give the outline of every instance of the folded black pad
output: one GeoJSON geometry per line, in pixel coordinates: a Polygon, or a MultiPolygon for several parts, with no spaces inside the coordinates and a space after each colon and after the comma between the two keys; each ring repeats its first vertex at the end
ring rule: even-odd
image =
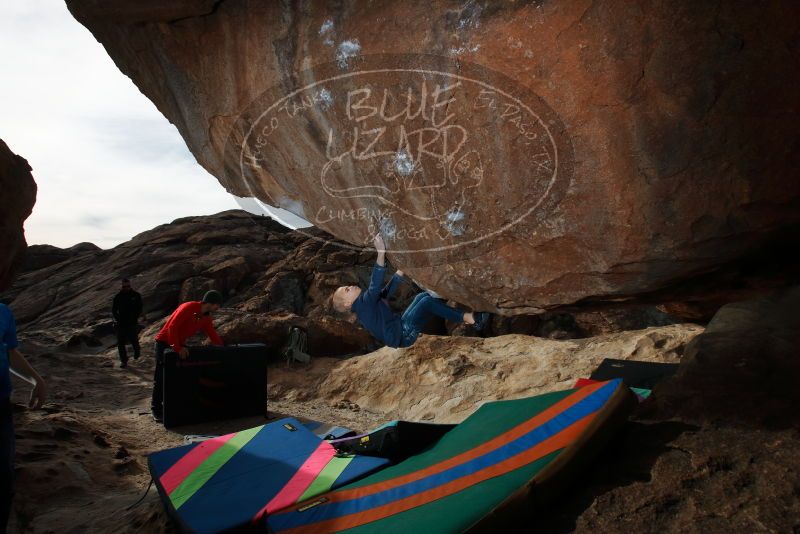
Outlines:
{"type": "Polygon", "coordinates": [[[164,426],[170,427],[201,422],[267,414],[267,363],[269,354],[264,344],[248,344],[221,347],[214,346],[202,347],[191,347],[189,357],[182,361],[174,351],[167,351],[164,356],[164,426]]]}
{"type": "Polygon", "coordinates": [[[397,462],[419,453],[428,448],[457,425],[435,424],[401,421],[392,421],[369,433],[360,435],[344,437],[330,441],[338,452],[344,454],[356,454],[364,456],[372,456],[385,458],[397,462]]]}
{"type": "Polygon", "coordinates": [[[661,380],[674,374],[678,368],[678,364],[610,359],[605,359],[591,375],[590,379],[598,381],[604,381],[621,378],[629,387],[652,389],[661,380]]]}

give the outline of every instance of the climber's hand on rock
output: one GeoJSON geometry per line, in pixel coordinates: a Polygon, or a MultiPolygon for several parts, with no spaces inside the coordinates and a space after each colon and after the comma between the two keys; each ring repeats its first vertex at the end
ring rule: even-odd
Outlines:
{"type": "Polygon", "coordinates": [[[376,249],[378,253],[385,252],[386,248],[385,247],[385,243],[380,233],[378,233],[374,238],[373,242],[374,242],[375,249],[376,249]]]}

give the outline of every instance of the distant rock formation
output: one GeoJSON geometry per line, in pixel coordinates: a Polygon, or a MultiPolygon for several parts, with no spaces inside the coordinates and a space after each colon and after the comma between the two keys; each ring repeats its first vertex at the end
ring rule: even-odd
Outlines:
{"type": "MultiPolygon", "coordinates": [[[[180,302],[200,299],[208,289],[218,289],[225,297],[224,309],[220,311],[217,323],[227,342],[262,341],[276,351],[283,345],[290,324],[308,328],[310,352],[321,357],[363,352],[375,348],[374,341],[363,329],[343,319],[332,317],[326,302],[335,286],[367,282],[375,255],[342,250],[324,241],[332,239],[319,230],[314,238],[291,231],[269,218],[254,216],[242,211],[229,211],[213,216],[183,218],[147,231],[112,249],[103,250],[87,242],[65,249],[48,246],[34,246],[23,269],[12,287],[0,295],[0,300],[12,306],[23,334],[40,342],[61,346],[84,342],[94,346],[112,332],[110,308],[122,278],[127,277],[142,295],[150,330],[142,338],[150,337],[180,302]]],[[[406,283],[397,295],[407,300],[412,288],[406,283]]]]}
{"type": "Polygon", "coordinates": [[[25,272],[36,270],[48,267],[74,257],[84,252],[92,252],[101,250],[99,247],[91,243],[80,243],[68,248],[62,248],[50,245],[32,245],[28,247],[22,269],[25,272]]]}
{"type": "Polygon", "coordinates": [[[36,199],[37,188],[31,172],[31,167],[25,159],[13,153],[2,139],[0,139],[0,290],[4,289],[10,284],[15,272],[22,262],[27,245],[23,229],[23,223],[31,213],[36,199]]]}
{"type": "Polygon", "coordinates": [[[380,228],[388,238],[394,264],[449,299],[509,315],[526,314],[582,301],[631,299],[680,284],[746,256],[782,233],[800,235],[800,150],[796,128],[800,120],[800,71],[796,67],[800,4],[664,2],[457,2],[449,1],[289,3],[229,0],[191,2],[66,0],[70,11],[104,46],[117,65],[179,130],[196,159],[232,193],[254,196],[293,211],[346,242],[360,246],[380,228]]]}

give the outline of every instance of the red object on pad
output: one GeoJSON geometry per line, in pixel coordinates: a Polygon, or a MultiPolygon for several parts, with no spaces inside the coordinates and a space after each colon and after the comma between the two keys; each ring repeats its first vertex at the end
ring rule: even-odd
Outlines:
{"type": "Polygon", "coordinates": [[[584,387],[588,385],[597,383],[599,381],[585,378],[581,378],[576,381],[576,382],[573,388],[579,388],[584,387]]]}
{"type": "Polygon", "coordinates": [[[191,301],[182,304],[176,309],[156,336],[156,340],[169,345],[178,353],[188,338],[202,331],[207,334],[212,344],[217,345],[224,345],[223,341],[214,329],[211,315],[203,315],[201,311],[201,301],[191,301]]]}

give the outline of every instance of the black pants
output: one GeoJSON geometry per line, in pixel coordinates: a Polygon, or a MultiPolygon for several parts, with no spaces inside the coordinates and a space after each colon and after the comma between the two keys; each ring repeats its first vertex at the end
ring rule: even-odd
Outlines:
{"type": "Polygon", "coordinates": [[[14,456],[14,434],[12,414],[10,401],[7,399],[0,399],[0,533],[5,533],[11,510],[11,505],[13,496],[14,456]]]}
{"type": "Polygon", "coordinates": [[[165,350],[170,346],[159,341],[155,342],[155,358],[156,362],[153,382],[153,386],[151,406],[152,413],[159,416],[163,415],[163,376],[164,354],[165,350]]]}
{"type": "Polygon", "coordinates": [[[134,350],[134,358],[137,359],[140,355],[140,345],[138,339],[139,328],[137,324],[128,325],[122,324],[117,324],[117,345],[120,361],[123,363],[127,363],[128,359],[126,348],[126,343],[130,343],[134,350]]]}

